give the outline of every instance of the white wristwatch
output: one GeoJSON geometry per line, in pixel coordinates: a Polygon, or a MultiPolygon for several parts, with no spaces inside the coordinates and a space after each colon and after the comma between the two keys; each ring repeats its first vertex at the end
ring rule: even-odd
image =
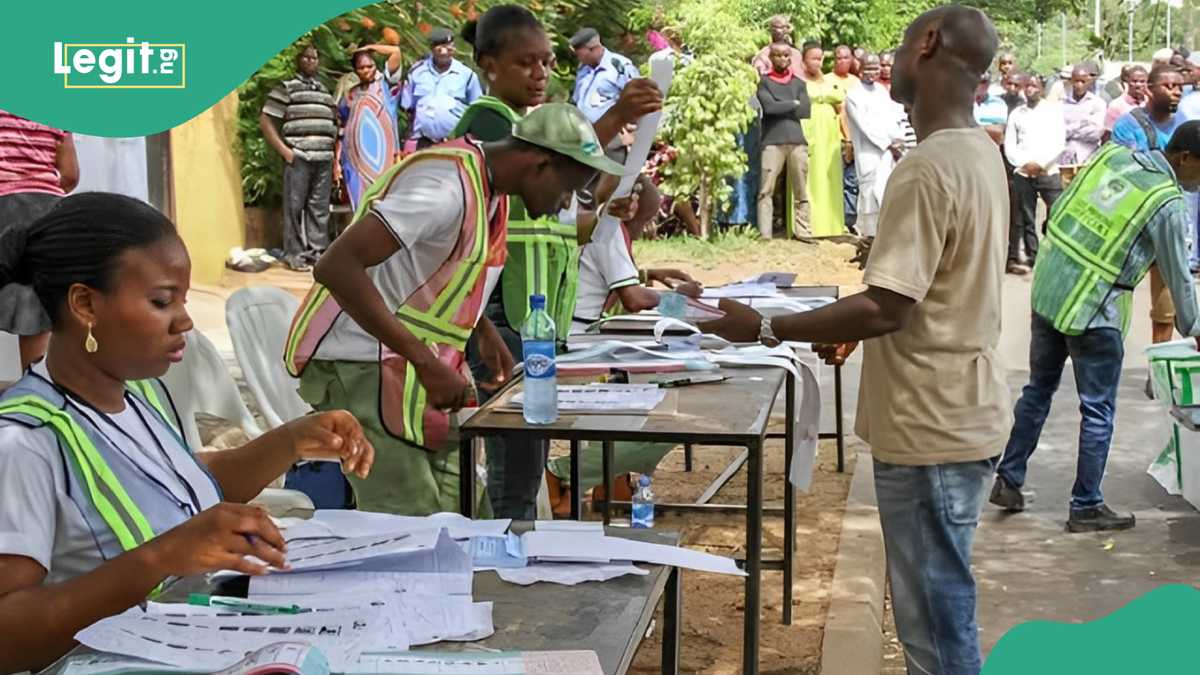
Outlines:
{"type": "Polygon", "coordinates": [[[775,347],[780,345],[781,341],[775,335],[772,328],[770,317],[764,316],[761,321],[760,328],[759,339],[760,343],[768,347],[775,347]]]}

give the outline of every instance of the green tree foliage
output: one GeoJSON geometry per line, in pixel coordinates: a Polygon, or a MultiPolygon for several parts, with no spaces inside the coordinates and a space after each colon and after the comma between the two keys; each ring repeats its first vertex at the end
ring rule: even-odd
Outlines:
{"type": "Polygon", "coordinates": [[[737,16],[730,13],[722,0],[690,0],[679,5],[672,15],[684,42],[695,52],[695,60],[677,73],[666,102],[661,136],[678,150],[678,158],[664,170],[664,192],[674,195],[699,195],[702,227],[706,235],[713,215],[728,198],[731,190],[725,179],[740,177],[747,169],[747,158],[736,142],[736,135],[745,131],[754,116],[749,103],[757,88],[758,74],[748,63],[756,51],[757,31],[746,26],[737,16]]]}

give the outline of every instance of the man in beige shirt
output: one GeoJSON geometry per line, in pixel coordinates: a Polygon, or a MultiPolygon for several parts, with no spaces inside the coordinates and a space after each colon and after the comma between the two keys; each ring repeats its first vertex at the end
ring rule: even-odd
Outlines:
{"type": "Polygon", "coordinates": [[[866,339],[856,432],[873,448],[876,487],[898,630],[911,674],[976,675],[982,668],[975,617],[975,584],[970,568],[971,548],[982,505],[1012,420],[1009,394],[996,353],[1001,324],[1001,292],[1006,260],[1009,207],[1005,169],[992,139],[974,123],[973,104],[976,85],[993,58],[999,40],[989,19],[977,10],[950,4],[927,12],[911,24],[894,59],[892,98],[910,107],[919,144],[894,171],[883,197],[876,240],[864,275],[868,290],[814,311],[766,319],[744,305],[722,300],[726,316],[701,328],[735,341],[759,340],[768,345],[788,340],[826,344],[817,351],[839,363],[854,346],[847,341],[866,339]]]}

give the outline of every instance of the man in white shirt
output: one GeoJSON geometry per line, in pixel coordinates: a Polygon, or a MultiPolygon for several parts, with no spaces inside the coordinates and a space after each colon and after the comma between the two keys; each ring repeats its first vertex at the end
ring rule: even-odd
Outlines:
{"type": "Polygon", "coordinates": [[[863,57],[861,80],[862,86],[854,89],[847,95],[846,107],[859,182],[858,215],[856,226],[863,237],[874,237],[879,214],[882,187],[903,150],[904,131],[900,124],[904,109],[891,99],[889,91],[877,82],[880,71],[880,61],[877,55],[869,54],[863,57]]]}
{"type": "Polygon", "coordinates": [[[1049,210],[1062,191],[1058,162],[1065,148],[1066,134],[1061,106],[1043,101],[1044,83],[1039,75],[1028,75],[1024,85],[1026,102],[1011,113],[1007,124],[1004,144],[1005,156],[1014,168],[1013,183],[1015,206],[1019,209],[1016,228],[1011,228],[1009,245],[1009,268],[1021,267],[1019,249],[1023,238],[1027,264],[1032,265],[1036,258],[1038,247],[1036,223],[1037,201],[1039,196],[1049,210]]]}

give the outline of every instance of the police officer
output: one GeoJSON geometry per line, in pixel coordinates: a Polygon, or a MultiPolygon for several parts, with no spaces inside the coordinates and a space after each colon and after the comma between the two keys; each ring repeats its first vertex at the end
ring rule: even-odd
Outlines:
{"type": "Polygon", "coordinates": [[[409,140],[404,148],[409,152],[446,140],[468,106],[482,95],[480,80],[474,71],[454,57],[456,53],[453,32],[444,28],[436,28],[430,34],[430,54],[415,64],[410,71],[402,92],[401,107],[408,116],[409,140]]]}
{"type": "Polygon", "coordinates": [[[583,28],[571,38],[570,44],[580,63],[572,100],[588,119],[594,123],[602,117],[617,101],[626,84],[638,77],[638,71],[631,61],[623,55],[608,50],[602,44],[598,32],[593,28],[583,28]]]}
{"type": "Polygon", "coordinates": [[[1070,532],[1130,529],[1135,525],[1135,516],[1117,514],[1104,503],[1100,487],[1112,437],[1116,398],[1124,353],[1123,340],[1128,327],[1133,291],[1153,263],[1159,267],[1177,307],[1176,327],[1183,335],[1200,336],[1200,325],[1192,276],[1188,267],[1190,230],[1193,221],[1181,190],[1196,191],[1200,186],[1200,120],[1180,125],[1165,150],[1135,151],[1112,142],[1102,148],[1073,180],[1050,216],[1043,251],[1036,261],[1032,292],[1033,313],[1029,379],[1015,408],[1013,426],[989,501],[1011,512],[1024,510],[1023,486],[1029,459],[1035,449],[1068,355],[1072,360],[1083,416],[1079,441],[1079,457],[1067,524],[1070,532]]]}

